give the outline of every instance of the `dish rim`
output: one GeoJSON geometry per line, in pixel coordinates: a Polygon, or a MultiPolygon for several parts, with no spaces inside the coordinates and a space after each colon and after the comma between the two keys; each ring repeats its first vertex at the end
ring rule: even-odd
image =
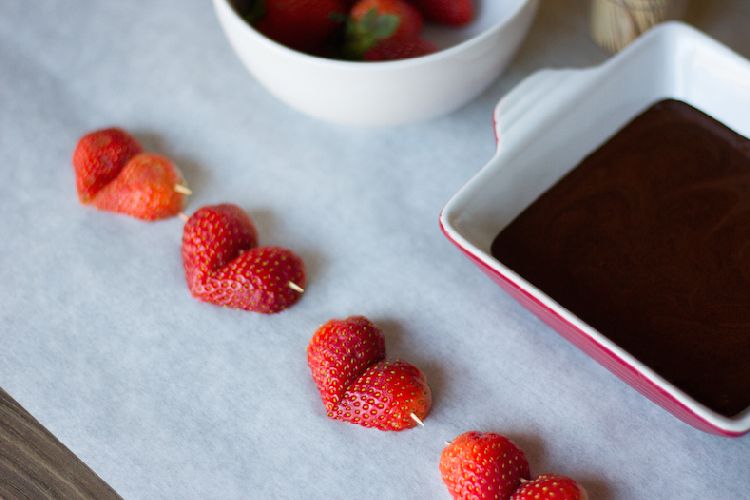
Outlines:
{"type": "MultiPolygon", "coordinates": [[[[750,432],[750,406],[731,418],[720,414],[700,403],[652,369],[642,363],[633,355],[616,344],[605,335],[587,324],[531,283],[470,241],[453,222],[464,210],[472,196],[486,184],[485,179],[495,174],[504,166],[501,141],[501,129],[507,130],[523,120],[524,114],[515,109],[510,120],[503,106],[510,102],[517,103],[524,85],[535,80],[573,75],[584,76],[588,79],[602,78],[630,58],[638,56],[671,39],[691,39],[693,43],[699,43],[714,51],[719,51],[723,57],[730,56],[741,62],[750,74],[750,62],[706,35],[683,23],[672,21],[651,30],[615,56],[596,66],[579,69],[545,69],[528,76],[500,100],[493,115],[493,124],[498,147],[496,152],[486,165],[467,182],[446,204],[440,214],[439,221],[441,230],[449,240],[494,278],[502,280],[533,302],[540,312],[550,313],[583,339],[593,343],[598,350],[612,361],[640,376],[672,403],[690,414],[695,421],[690,423],[697,427],[708,427],[712,432],[731,437],[737,437],[750,432]]],[[[640,392],[640,388],[626,380],[624,381],[640,392]]],[[[594,359],[593,353],[581,348],[588,355],[594,359]]],[[[672,413],[676,413],[663,404],[657,403],[672,413]]],[[[523,110],[528,112],[532,105],[523,110]]]]}

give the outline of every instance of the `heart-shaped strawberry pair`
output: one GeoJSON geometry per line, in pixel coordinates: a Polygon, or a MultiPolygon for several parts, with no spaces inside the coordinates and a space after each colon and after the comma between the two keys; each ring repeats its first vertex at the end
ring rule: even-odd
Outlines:
{"type": "Polygon", "coordinates": [[[123,213],[144,220],[153,220],[174,216],[182,210],[186,194],[190,193],[181,174],[175,165],[167,158],[159,155],[143,153],[140,144],[129,133],[117,128],[110,128],[88,133],[80,139],[73,154],[73,163],[76,174],[77,188],[80,201],[85,204],[90,204],[101,210],[123,213]]]}
{"type": "Polygon", "coordinates": [[[423,374],[417,367],[401,361],[385,362],[385,341],[381,330],[365,317],[356,316],[342,320],[332,319],[316,331],[307,348],[308,363],[329,417],[335,419],[387,431],[399,431],[414,427],[425,419],[431,407],[431,392],[423,374]]]}
{"type": "Polygon", "coordinates": [[[185,224],[182,245],[183,263],[188,286],[193,296],[199,300],[217,305],[264,313],[276,313],[296,303],[304,290],[306,279],[303,261],[291,251],[277,247],[257,247],[258,238],[256,229],[250,217],[237,206],[229,204],[202,207],[193,214],[185,224]]]}
{"type": "Polygon", "coordinates": [[[447,444],[441,454],[439,467],[442,478],[451,495],[455,500],[486,499],[513,500],[587,500],[588,496],[584,488],[571,478],[555,474],[543,474],[531,481],[529,463],[523,451],[507,437],[491,432],[468,431],[460,435],[447,444]]]}

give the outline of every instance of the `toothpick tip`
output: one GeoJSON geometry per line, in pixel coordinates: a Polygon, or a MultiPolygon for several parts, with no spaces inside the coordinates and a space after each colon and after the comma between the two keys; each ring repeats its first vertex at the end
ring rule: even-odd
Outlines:
{"type": "Polygon", "coordinates": [[[412,412],[410,415],[411,419],[419,425],[419,426],[424,427],[425,425],[424,423],[416,414],[412,412]]]}
{"type": "Polygon", "coordinates": [[[288,287],[293,290],[299,293],[304,293],[305,289],[301,287],[295,283],[291,281],[288,282],[288,287]]]}
{"type": "Polygon", "coordinates": [[[180,194],[187,195],[191,195],[193,191],[189,189],[186,185],[180,184],[175,184],[174,189],[174,191],[180,194]]]}

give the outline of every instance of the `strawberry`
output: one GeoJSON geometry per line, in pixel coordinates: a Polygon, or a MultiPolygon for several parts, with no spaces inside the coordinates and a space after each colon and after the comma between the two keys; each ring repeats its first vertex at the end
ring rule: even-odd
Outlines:
{"type": "Polygon", "coordinates": [[[313,377],[326,407],[328,417],[339,420],[385,431],[401,431],[422,423],[431,408],[431,393],[423,374],[419,369],[405,362],[384,362],[385,346],[383,334],[378,327],[362,316],[355,316],[342,320],[332,320],[323,325],[316,331],[307,348],[308,362],[313,377]]]}
{"type": "Polygon", "coordinates": [[[347,24],[346,39],[343,52],[346,57],[357,60],[366,59],[366,53],[389,41],[392,45],[410,45],[419,39],[423,24],[422,16],[414,7],[403,0],[359,0],[351,10],[351,16],[347,24]]]}
{"type": "Polygon", "coordinates": [[[185,195],[175,190],[177,186],[186,189],[180,172],[166,157],[154,154],[140,153],[130,159],[115,178],[101,188],[92,200],[96,209],[122,213],[145,220],[154,220],[173,216],[181,211],[184,203],[185,195]]]}
{"type": "Polygon", "coordinates": [[[257,233],[251,219],[239,208],[233,205],[225,204],[201,208],[186,222],[183,234],[182,250],[183,264],[189,289],[194,297],[202,301],[218,305],[263,313],[276,313],[294,304],[304,290],[306,280],[303,261],[289,250],[276,247],[257,248],[257,233]]]}
{"type": "Polygon", "coordinates": [[[459,436],[443,450],[440,461],[440,471],[444,482],[454,499],[493,499],[508,500],[521,483],[521,479],[529,479],[529,466],[523,452],[507,438],[497,434],[472,431],[459,436]]]}
{"type": "Polygon", "coordinates": [[[433,22],[455,26],[465,25],[473,20],[475,16],[475,9],[473,0],[414,0],[414,2],[425,18],[433,22]]]}
{"type": "Polygon", "coordinates": [[[201,289],[209,275],[225,266],[242,253],[257,246],[258,242],[257,231],[251,219],[240,207],[230,204],[203,207],[194,213],[185,224],[183,232],[182,251],[183,264],[189,288],[194,295],[201,289]]]}
{"type": "Polygon", "coordinates": [[[523,481],[521,485],[510,498],[510,500],[586,500],[588,496],[584,489],[577,483],[568,477],[549,474],[544,474],[532,481],[523,481]]]}
{"type": "Polygon", "coordinates": [[[119,128],[108,128],[88,133],[80,138],[74,151],[72,161],[76,175],[77,190],[80,201],[85,204],[89,203],[100,190],[117,176],[128,161],[143,150],[134,137],[119,128]]]}
{"type": "Polygon", "coordinates": [[[417,367],[404,362],[380,362],[369,367],[346,391],[341,402],[336,408],[334,418],[366,427],[374,427],[383,431],[400,431],[414,427],[425,419],[431,407],[431,392],[424,375],[417,367]]]}
{"type": "Polygon", "coordinates": [[[331,38],[337,28],[341,26],[346,10],[346,3],[342,0],[256,0],[249,19],[256,29],[268,37],[291,48],[305,52],[315,52],[323,48],[327,40],[331,38]]]}
{"type": "Polygon", "coordinates": [[[336,408],[348,387],[371,365],[383,360],[385,356],[385,341],[381,330],[366,318],[361,316],[355,316],[342,320],[333,319],[324,324],[316,331],[307,348],[308,364],[311,370],[313,379],[318,387],[329,417],[334,417],[336,408]]]}
{"type": "Polygon", "coordinates": [[[368,16],[375,17],[370,22],[381,22],[386,18],[391,17],[392,19],[385,22],[395,22],[393,33],[387,38],[397,40],[413,40],[418,39],[422,31],[423,23],[422,15],[416,8],[403,0],[359,0],[352,8],[350,14],[351,18],[354,23],[362,23],[368,16]]]}
{"type": "Polygon", "coordinates": [[[209,276],[198,297],[217,305],[268,314],[280,312],[298,301],[306,285],[306,280],[303,261],[291,251],[277,247],[257,247],[243,253],[228,264],[209,276]]]}
{"type": "Polygon", "coordinates": [[[399,40],[383,40],[364,53],[364,59],[367,61],[384,61],[420,57],[433,53],[437,51],[437,47],[430,42],[422,39],[405,41],[399,40]]]}

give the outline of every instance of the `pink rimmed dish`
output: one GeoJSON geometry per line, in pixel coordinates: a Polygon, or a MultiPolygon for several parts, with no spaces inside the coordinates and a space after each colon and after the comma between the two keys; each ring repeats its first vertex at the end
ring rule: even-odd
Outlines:
{"type": "Polygon", "coordinates": [[[667,98],[682,100],[719,120],[739,134],[750,137],[750,63],[712,39],[681,23],[667,23],[651,31],[615,57],[597,67],[580,70],[546,70],[532,75],[501,100],[495,112],[495,131],[498,138],[498,151],[491,161],[451,199],[442,212],[440,222],[445,235],[498,284],[567,339],[623,380],[682,420],[704,431],[726,436],[738,436],[750,432],[750,407],[731,418],[720,414],[697,401],[599,332],[587,324],[490,254],[490,247],[495,236],[537,198],[630,120],[656,101],[667,98]]]}

